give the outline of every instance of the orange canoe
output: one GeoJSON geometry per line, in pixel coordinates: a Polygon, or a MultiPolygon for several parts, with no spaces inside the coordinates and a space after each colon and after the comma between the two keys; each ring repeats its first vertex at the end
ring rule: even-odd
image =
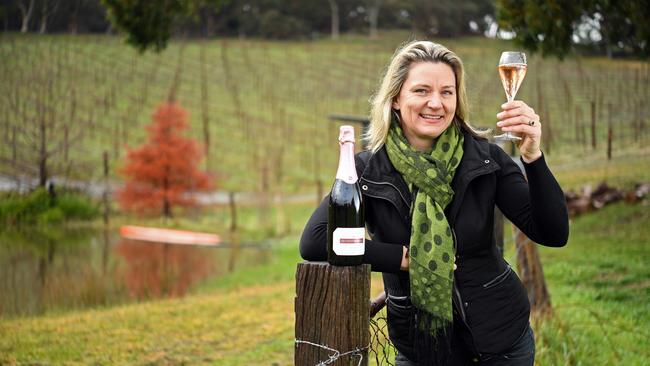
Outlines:
{"type": "Polygon", "coordinates": [[[120,229],[120,234],[123,238],[135,240],[177,244],[208,245],[218,245],[221,241],[220,237],[215,234],[197,232],[181,230],[166,229],[135,226],[122,226],[120,229]]]}

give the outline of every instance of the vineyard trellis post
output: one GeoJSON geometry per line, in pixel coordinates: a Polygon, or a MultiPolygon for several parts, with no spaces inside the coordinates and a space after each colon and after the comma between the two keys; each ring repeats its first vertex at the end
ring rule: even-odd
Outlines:
{"type": "Polygon", "coordinates": [[[592,100],[591,105],[591,145],[593,150],[597,149],[596,148],[596,118],[597,120],[596,113],[596,102],[592,100]]]}
{"type": "Polygon", "coordinates": [[[612,122],[613,116],[612,117],[613,112],[613,108],[611,103],[608,104],[608,108],[607,135],[607,160],[611,160],[612,156],[612,145],[614,136],[613,135],[613,120],[612,122]]]}
{"type": "Polygon", "coordinates": [[[370,265],[348,266],[332,266],[325,262],[305,262],[297,264],[296,281],[295,315],[295,342],[294,365],[299,366],[329,365],[348,366],[353,365],[366,366],[368,362],[370,311],[369,301],[370,295],[370,265]]]}

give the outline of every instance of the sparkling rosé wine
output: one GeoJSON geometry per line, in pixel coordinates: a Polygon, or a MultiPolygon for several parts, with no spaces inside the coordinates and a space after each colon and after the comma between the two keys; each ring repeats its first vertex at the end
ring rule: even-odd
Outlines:
{"type": "Polygon", "coordinates": [[[508,101],[512,101],[515,97],[520,86],[526,74],[527,65],[523,63],[510,63],[508,64],[503,64],[499,65],[499,72],[504,89],[507,96],[508,101]]]}
{"type": "Polygon", "coordinates": [[[364,209],[361,191],[359,187],[354,157],[354,129],[350,126],[341,126],[339,135],[340,153],[339,165],[334,183],[330,195],[328,211],[328,228],[327,243],[328,261],[331,265],[344,266],[361,265],[365,249],[365,224],[364,209]]]}

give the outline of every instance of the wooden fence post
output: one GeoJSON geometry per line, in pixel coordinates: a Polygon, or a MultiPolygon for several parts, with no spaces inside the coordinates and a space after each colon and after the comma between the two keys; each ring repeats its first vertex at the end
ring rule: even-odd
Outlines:
{"type": "Polygon", "coordinates": [[[591,143],[592,149],[596,149],[596,104],[593,100],[591,103],[591,143]]]}
{"type": "Polygon", "coordinates": [[[109,222],[110,205],[109,200],[109,181],[108,183],[109,168],[108,151],[105,150],[103,153],[103,177],[104,189],[102,193],[103,211],[103,221],[105,226],[107,226],[109,222]]]}
{"type": "Polygon", "coordinates": [[[613,127],[612,104],[608,104],[608,123],[607,144],[607,160],[611,160],[612,156],[612,145],[614,136],[613,135],[613,127]]]}
{"type": "Polygon", "coordinates": [[[369,307],[370,289],[370,265],[341,267],[331,266],[326,262],[304,262],[297,265],[296,278],[295,319],[295,345],[294,366],[314,366],[322,362],[328,361],[340,355],[338,359],[328,365],[347,366],[358,365],[367,366],[368,356],[370,311],[369,307]]]}
{"type": "Polygon", "coordinates": [[[531,311],[534,315],[541,316],[549,315],[552,311],[551,300],[547,288],[543,271],[536,244],[517,228],[513,226],[515,240],[517,263],[518,272],[522,282],[527,291],[528,298],[531,306],[531,311]]]}

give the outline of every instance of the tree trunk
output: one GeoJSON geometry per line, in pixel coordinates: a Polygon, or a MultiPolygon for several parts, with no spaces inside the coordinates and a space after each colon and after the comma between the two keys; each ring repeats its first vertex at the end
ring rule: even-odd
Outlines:
{"type": "Polygon", "coordinates": [[[171,210],[171,205],[168,194],[169,188],[169,183],[168,178],[170,174],[169,172],[169,168],[166,168],[166,172],[165,177],[163,180],[163,216],[166,218],[170,218],[172,217],[171,210]]]}
{"type": "Polygon", "coordinates": [[[48,22],[50,15],[54,13],[57,9],[59,4],[59,0],[42,0],[41,17],[40,28],[39,33],[44,34],[47,32],[47,28],[48,22]]]}
{"type": "Polygon", "coordinates": [[[336,0],[328,0],[330,6],[331,12],[331,38],[335,40],[339,39],[340,27],[339,8],[337,3],[336,0]]]}
{"type": "Polygon", "coordinates": [[[513,226],[517,257],[517,264],[519,275],[526,290],[531,307],[531,312],[536,315],[546,316],[552,312],[551,300],[546,285],[542,266],[537,249],[536,244],[526,237],[524,233],[517,228],[513,226]]]}
{"type": "Polygon", "coordinates": [[[26,6],[22,0],[17,0],[16,3],[21,13],[22,17],[21,33],[27,33],[29,29],[29,23],[32,16],[35,3],[35,0],[30,0],[26,6]]]}
{"type": "Polygon", "coordinates": [[[109,199],[109,184],[108,180],[109,170],[109,158],[108,151],[104,150],[102,155],[103,159],[103,167],[104,189],[102,193],[103,209],[103,216],[104,226],[108,228],[110,208],[109,199]]]}
{"type": "Polygon", "coordinates": [[[200,66],[201,74],[200,78],[201,86],[201,115],[203,127],[203,136],[206,171],[210,171],[210,128],[209,124],[210,120],[209,115],[209,106],[207,65],[205,57],[205,49],[206,45],[203,41],[200,47],[200,66]]]}
{"type": "Polygon", "coordinates": [[[48,14],[44,12],[41,16],[41,20],[39,32],[41,34],[45,34],[47,31],[48,14]]]}
{"type": "Polygon", "coordinates": [[[39,158],[39,186],[45,187],[48,179],[47,164],[48,155],[47,148],[47,139],[46,135],[47,131],[45,119],[45,115],[42,115],[40,125],[40,135],[39,158]]]}
{"type": "Polygon", "coordinates": [[[378,17],[381,4],[383,0],[373,0],[369,2],[368,6],[369,30],[369,38],[374,40],[378,38],[378,34],[377,30],[378,26],[378,17]]]}
{"type": "Polygon", "coordinates": [[[70,34],[77,34],[78,30],[78,16],[83,0],[75,0],[73,9],[72,13],[70,17],[69,26],[68,26],[70,34]]]}

